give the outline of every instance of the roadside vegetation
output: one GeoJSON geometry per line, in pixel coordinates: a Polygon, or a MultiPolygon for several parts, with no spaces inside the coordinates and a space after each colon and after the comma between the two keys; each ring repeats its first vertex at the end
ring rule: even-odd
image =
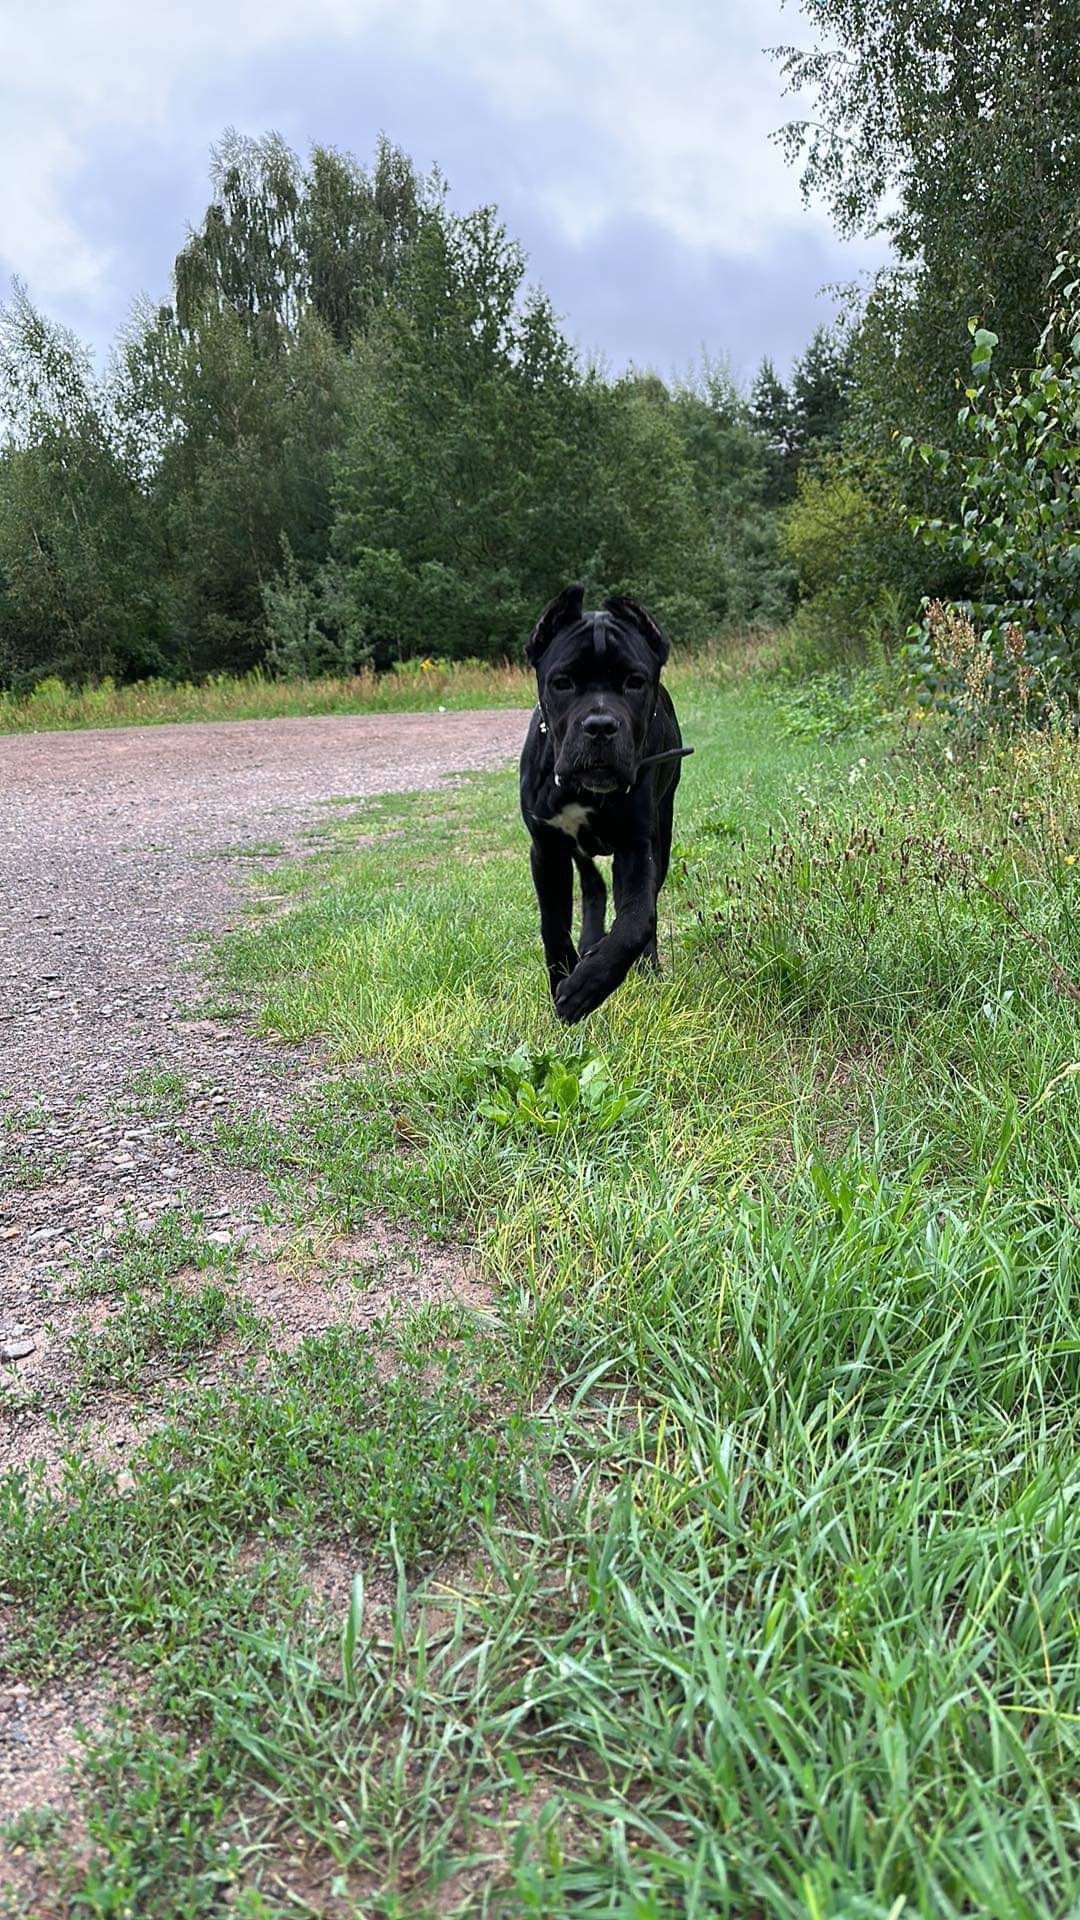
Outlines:
{"type": "MultiPolygon", "coordinates": [[[[29,694],[0,693],[0,733],[27,733],[328,714],[457,711],[486,708],[531,706],[535,698],[535,678],[521,662],[454,661],[424,657],[376,672],[369,668],[346,677],[274,678],[257,668],[242,676],[216,675],[196,684],[156,680],[118,685],[109,678],[95,686],[74,687],[54,677],[40,681],[29,694]]],[[[749,672],[782,659],[783,637],[767,630],[749,629],[727,633],[722,640],[679,651],[667,673],[672,687],[731,684],[749,672]]],[[[786,683],[792,705],[828,699],[834,686],[855,687],[855,678],[842,668],[832,676],[817,676],[804,691],[786,683]]],[[[878,712],[886,684],[900,697],[896,678],[884,670],[858,679],[868,710],[878,712]]]]}
{"type": "Polygon", "coordinates": [[[529,704],[532,687],[521,666],[424,660],[377,674],[370,670],[347,676],[320,676],[300,680],[275,679],[257,669],[243,675],[215,675],[196,684],[158,679],[118,685],[110,678],[89,687],[70,686],[54,675],[43,679],[26,695],[0,692],[0,733],[25,733],[326,714],[447,710],[529,704]]]}

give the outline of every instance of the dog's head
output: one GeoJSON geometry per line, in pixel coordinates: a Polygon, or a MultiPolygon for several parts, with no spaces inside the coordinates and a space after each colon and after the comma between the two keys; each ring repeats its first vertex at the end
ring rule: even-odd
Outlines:
{"type": "Polygon", "coordinates": [[[527,660],[536,668],[540,706],[555,749],[555,779],[560,786],[601,794],[627,790],[634,784],[656,706],[661,668],[668,655],[668,644],[656,623],[634,600],[618,596],[608,598],[597,612],[582,611],[583,587],[567,586],[543,611],[526,647],[527,660]]]}

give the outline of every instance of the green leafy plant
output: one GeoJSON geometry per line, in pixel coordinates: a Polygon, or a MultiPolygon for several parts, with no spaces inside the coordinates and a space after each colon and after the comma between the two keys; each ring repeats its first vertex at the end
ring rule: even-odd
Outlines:
{"type": "MultiPolygon", "coordinates": [[[[995,383],[992,367],[999,336],[972,321],[971,381],[957,419],[975,447],[956,456],[905,435],[900,444],[907,454],[942,476],[959,478],[960,494],[954,519],[913,515],[910,524],[929,546],[976,571],[980,584],[972,600],[951,603],[944,613],[968,619],[985,654],[991,686],[1027,707],[1034,675],[1048,697],[1074,695],[1080,657],[1080,255],[1062,253],[1052,276],[1050,309],[1031,370],[1008,387],[995,383]]],[[[945,658],[936,638],[933,602],[911,634],[913,661],[929,697],[952,701],[970,662],[945,658]]]]}
{"type": "Polygon", "coordinates": [[[888,723],[890,716],[889,690],[881,676],[867,670],[828,670],[801,682],[784,683],[773,693],[782,733],[789,738],[811,741],[838,739],[847,735],[878,730],[888,723]]]}
{"type": "Polygon", "coordinates": [[[473,1083],[480,1095],[476,1111],[500,1128],[513,1131],[558,1132],[582,1122],[603,1132],[640,1111],[648,1095],[619,1083],[603,1060],[591,1055],[568,1061],[549,1053],[521,1047],[506,1060],[488,1062],[473,1083]]]}
{"type": "Polygon", "coordinates": [[[82,1385],[87,1388],[119,1387],[139,1379],[147,1366],[166,1369],[181,1366],[215,1348],[228,1335],[236,1333],[250,1339],[257,1331],[256,1317],[246,1302],[235,1300],[219,1286],[209,1285],[191,1293],[169,1282],[147,1298],[129,1295],[99,1331],[80,1325],[72,1335],[71,1352],[82,1385]]]}

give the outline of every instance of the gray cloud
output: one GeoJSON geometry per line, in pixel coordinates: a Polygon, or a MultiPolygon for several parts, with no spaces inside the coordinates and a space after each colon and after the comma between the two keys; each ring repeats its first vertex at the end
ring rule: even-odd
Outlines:
{"type": "Polygon", "coordinates": [[[762,44],[798,35],[777,2],[672,0],[662,13],[646,0],[540,0],[514,8],[486,0],[366,1],[310,0],[303,14],[280,0],[236,0],[228,8],[198,0],[165,18],[128,0],[101,0],[81,11],[68,0],[48,0],[14,26],[0,97],[0,167],[13,186],[0,219],[0,272],[22,274],[39,302],[102,349],[140,292],[163,295],[173,254],[206,203],[206,149],[227,123],[255,133],[274,126],[303,151],[315,140],[369,154],[381,129],[425,166],[438,162],[460,207],[495,200],[579,345],[612,363],[683,368],[704,348],[748,372],[765,351],[784,364],[832,308],[818,293],[824,283],[850,277],[882,256],[873,245],[841,247],[819,212],[807,211],[769,135],[789,110],[762,44]]]}

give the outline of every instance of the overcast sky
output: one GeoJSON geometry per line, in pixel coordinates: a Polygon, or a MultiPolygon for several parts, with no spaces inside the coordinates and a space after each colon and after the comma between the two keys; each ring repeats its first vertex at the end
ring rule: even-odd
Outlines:
{"type": "Polygon", "coordinates": [[[617,368],[632,362],[668,373],[686,368],[704,348],[748,375],[766,352],[784,367],[833,308],[823,286],[855,277],[883,256],[877,243],[840,244],[821,208],[808,209],[770,134],[792,113],[768,46],[807,38],[794,0],[531,0],[142,0],[0,0],[0,297],[17,273],[35,301],[102,352],[139,294],[165,295],[173,255],[207,203],[207,150],[228,124],[253,134],[275,128],[302,153],[315,141],[369,156],[382,130],[425,170],[437,161],[460,208],[494,200],[577,343],[617,368]]]}

